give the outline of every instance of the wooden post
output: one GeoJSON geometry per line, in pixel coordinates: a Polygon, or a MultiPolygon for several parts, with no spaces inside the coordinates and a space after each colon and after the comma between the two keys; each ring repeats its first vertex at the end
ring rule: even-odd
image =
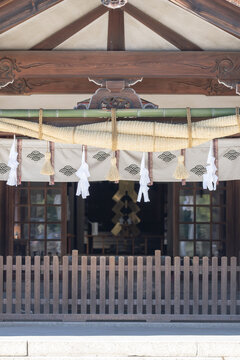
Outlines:
{"type": "MultiPolygon", "coordinates": [[[[20,256],[16,256],[16,276],[15,280],[16,284],[15,283],[16,299],[15,311],[18,315],[19,314],[21,313],[22,299],[22,257],[20,256]]],[[[0,281],[1,283],[1,278],[0,281]]],[[[0,300],[1,302],[1,298],[0,300]]]]}
{"type": "Polygon", "coordinates": [[[6,213],[7,215],[6,208],[7,203],[6,200],[6,182],[4,181],[0,181],[0,255],[5,255],[5,249],[6,243],[5,245],[6,237],[6,213]]]}
{"type": "Polygon", "coordinates": [[[167,256],[166,258],[165,256],[165,264],[164,268],[165,272],[165,309],[165,314],[171,314],[171,257],[167,256]]]}
{"type": "Polygon", "coordinates": [[[143,310],[143,258],[142,256],[138,256],[137,259],[137,314],[142,314],[143,310]]]}
{"type": "Polygon", "coordinates": [[[49,274],[50,276],[49,260],[49,256],[44,256],[44,286],[43,284],[44,290],[44,314],[48,314],[49,313],[50,295],[49,296],[50,286],[49,282],[50,277],[49,274]]]}
{"type": "Polygon", "coordinates": [[[13,273],[12,269],[13,265],[12,260],[12,256],[7,256],[6,271],[6,313],[11,314],[12,312],[12,277],[13,273]]]}
{"type": "Polygon", "coordinates": [[[157,314],[161,314],[161,302],[162,298],[161,293],[161,255],[161,251],[157,250],[155,252],[155,304],[156,302],[155,309],[155,313],[157,314]]]}
{"type": "Polygon", "coordinates": [[[133,293],[134,285],[134,257],[132,256],[128,256],[128,287],[127,292],[128,290],[127,301],[127,313],[129,314],[133,314],[133,303],[134,291],[133,293]]]}
{"type": "Polygon", "coordinates": [[[87,266],[87,258],[86,256],[82,256],[81,259],[81,314],[86,314],[87,312],[87,278],[88,280],[87,273],[88,273],[87,266]]]}
{"type": "Polygon", "coordinates": [[[77,308],[78,290],[78,252],[77,250],[73,250],[72,253],[72,314],[76,314],[77,312],[77,308]]]}

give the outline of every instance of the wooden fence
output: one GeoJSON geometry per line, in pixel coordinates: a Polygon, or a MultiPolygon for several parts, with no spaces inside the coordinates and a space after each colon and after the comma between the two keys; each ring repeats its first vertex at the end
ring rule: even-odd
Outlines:
{"type": "Polygon", "coordinates": [[[201,258],[161,257],[160,251],[156,251],[155,256],[121,256],[117,257],[93,256],[78,256],[78,251],[73,251],[72,256],[54,257],[45,256],[42,260],[39,256],[31,257],[6,257],[6,264],[0,256],[0,320],[50,320],[73,321],[111,320],[162,321],[198,320],[240,320],[240,288],[238,279],[240,268],[235,257],[229,258],[225,257],[201,258]]]}

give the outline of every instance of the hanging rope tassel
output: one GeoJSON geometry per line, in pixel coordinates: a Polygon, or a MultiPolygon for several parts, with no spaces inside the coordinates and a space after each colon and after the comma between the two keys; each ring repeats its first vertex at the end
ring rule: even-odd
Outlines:
{"type": "Polygon", "coordinates": [[[42,168],[40,172],[42,175],[46,175],[51,176],[55,174],[54,169],[52,165],[51,158],[51,153],[52,152],[48,151],[49,145],[47,142],[47,152],[45,154],[45,160],[42,168]]]}
{"type": "MultiPolygon", "coordinates": [[[[173,176],[175,177],[173,178],[180,180],[184,180],[188,178],[189,176],[189,174],[185,166],[185,158],[182,154],[182,151],[181,154],[178,158],[178,164],[173,176]]],[[[188,148],[191,148],[192,146],[192,128],[191,115],[191,111],[189,107],[187,107],[187,116],[188,134],[188,148]]]]}
{"type": "Polygon", "coordinates": [[[216,190],[217,180],[218,182],[218,177],[216,174],[217,166],[216,168],[215,162],[215,158],[213,152],[213,143],[211,140],[210,145],[208,156],[206,168],[207,172],[204,174],[203,175],[203,189],[207,189],[210,191],[216,190]]]}
{"type": "Polygon", "coordinates": [[[89,176],[90,178],[89,167],[86,161],[85,152],[85,146],[83,146],[82,155],[82,162],[80,167],[76,173],[76,176],[79,177],[78,185],[77,188],[76,195],[79,196],[81,195],[84,200],[88,195],[89,197],[89,187],[90,185],[88,180],[89,176]]]}
{"type": "Polygon", "coordinates": [[[8,166],[10,167],[9,177],[8,175],[7,185],[12,186],[16,186],[18,185],[17,176],[17,169],[19,164],[17,160],[18,154],[18,153],[16,150],[16,139],[14,134],[14,139],[11,148],[8,162],[8,166]]]}
{"type": "Polygon", "coordinates": [[[51,153],[47,151],[45,154],[45,160],[42,168],[40,172],[43,175],[54,175],[55,172],[54,171],[53,167],[51,163],[51,153]]]}
{"type": "Polygon", "coordinates": [[[149,191],[148,184],[150,183],[149,172],[147,168],[145,166],[145,153],[143,153],[141,164],[140,175],[140,182],[139,180],[140,186],[138,194],[137,202],[140,202],[143,194],[144,202],[149,202],[148,189],[149,191]]]}
{"type": "MultiPolygon", "coordinates": [[[[43,175],[48,175],[50,176],[55,174],[54,169],[51,162],[51,152],[48,151],[48,149],[49,147],[47,143],[47,152],[45,154],[45,161],[42,168],[40,172],[43,175]]],[[[42,133],[43,121],[43,111],[41,108],[39,111],[39,121],[38,136],[39,140],[42,140],[43,132],[42,133]]]]}
{"type": "Polygon", "coordinates": [[[179,180],[186,179],[189,177],[189,174],[184,164],[184,157],[185,156],[182,155],[178,156],[178,164],[174,173],[174,178],[179,180]]]}
{"type": "MultiPolygon", "coordinates": [[[[184,158],[184,166],[186,162],[186,155],[185,157],[186,153],[186,149],[181,149],[181,154],[184,158]]],[[[186,184],[186,179],[182,179],[182,186],[185,186],[186,184]]]]}
{"type": "Polygon", "coordinates": [[[107,176],[106,179],[110,181],[117,182],[120,180],[119,171],[117,165],[116,151],[117,149],[117,126],[116,113],[116,109],[112,108],[111,110],[112,134],[112,144],[113,156],[111,160],[111,163],[109,171],[107,176]]]}
{"type": "Polygon", "coordinates": [[[106,179],[113,182],[118,182],[120,180],[119,171],[117,167],[117,160],[115,156],[115,153],[114,156],[111,160],[111,163],[109,171],[107,176],[106,179]]]}

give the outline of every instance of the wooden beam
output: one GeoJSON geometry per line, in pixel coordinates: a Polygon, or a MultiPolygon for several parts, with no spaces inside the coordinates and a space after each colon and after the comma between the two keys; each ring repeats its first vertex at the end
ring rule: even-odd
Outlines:
{"type": "Polygon", "coordinates": [[[63,1],[63,0],[18,0],[6,1],[0,7],[0,33],[3,33],[13,27],[23,22],[36,15],[63,1]]]}
{"type": "Polygon", "coordinates": [[[108,31],[108,35],[107,50],[112,51],[118,51],[125,50],[125,44],[124,23],[124,14],[122,10],[120,9],[111,9],[109,10],[108,31]]]}
{"type": "Polygon", "coordinates": [[[145,13],[136,7],[129,3],[127,3],[123,9],[130,15],[153,31],[173,45],[177,48],[181,50],[186,51],[202,50],[201,48],[181,35],[177,33],[171,29],[145,13]]]}
{"type": "Polygon", "coordinates": [[[5,6],[13,2],[14,1],[16,0],[0,0],[0,9],[4,6],[5,6]]]}
{"type": "Polygon", "coordinates": [[[226,1],[220,0],[168,0],[171,2],[178,5],[182,8],[189,11],[221,29],[225,31],[238,38],[240,38],[240,8],[226,1]]]}
{"type": "Polygon", "coordinates": [[[240,7],[240,0],[225,0],[228,1],[230,3],[231,3],[236,6],[240,7]]]}
{"type": "MultiPolygon", "coordinates": [[[[142,80],[144,81],[138,83],[133,86],[134,90],[139,94],[200,94],[210,96],[219,96],[236,95],[235,90],[232,90],[219,83],[216,79],[176,78],[171,79],[147,78],[142,80]]],[[[39,78],[33,79],[17,79],[14,83],[0,89],[0,95],[20,95],[43,94],[93,94],[100,87],[86,78],[64,78],[60,79],[52,78],[39,78]]]]}
{"type": "Polygon", "coordinates": [[[55,33],[34,46],[31,50],[51,50],[53,49],[66,40],[82,29],[101,16],[108,11],[107,7],[101,5],[86,14],[81,17],[70,24],[61,29],[55,33]]]}
{"type": "Polygon", "coordinates": [[[0,66],[0,87],[6,86],[10,82],[20,78],[66,78],[98,77],[107,78],[124,78],[128,77],[133,78],[137,77],[154,78],[202,78],[228,80],[240,80],[240,52],[216,52],[212,51],[188,52],[177,52],[151,51],[147,52],[141,51],[36,51],[1,51],[0,66]]]}

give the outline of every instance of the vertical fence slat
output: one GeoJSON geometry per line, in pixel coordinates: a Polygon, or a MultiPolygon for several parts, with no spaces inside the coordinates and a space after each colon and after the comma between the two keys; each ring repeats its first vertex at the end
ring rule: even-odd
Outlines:
{"type": "Polygon", "coordinates": [[[110,256],[109,261],[109,314],[114,314],[115,310],[115,258],[114,256],[110,256]]]}
{"type": "Polygon", "coordinates": [[[106,296],[106,257],[102,256],[100,258],[100,310],[99,308],[100,314],[105,314],[106,304],[106,300],[105,302],[106,296]]]}
{"type": "Polygon", "coordinates": [[[193,314],[199,314],[199,257],[195,257],[197,256],[193,257],[193,314]]]}
{"type": "Polygon", "coordinates": [[[90,278],[90,313],[92,314],[96,314],[96,258],[97,257],[93,256],[91,258],[90,278]]]}
{"type": "Polygon", "coordinates": [[[137,258],[137,314],[142,314],[143,308],[143,257],[139,256],[137,258]]]}
{"type": "Polygon", "coordinates": [[[72,314],[76,314],[77,312],[77,308],[78,290],[78,252],[77,250],[73,250],[72,253],[72,314]]]}
{"type": "MultiPolygon", "coordinates": [[[[136,301],[137,314],[145,314],[145,303],[146,305],[146,314],[153,314],[153,289],[155,289],[155,313],[160,315],[162,306],[161,293],[161,269],[164,273],[164,301],[165,307],[164,314],[171,314],[173,303],[174,315],[182,314],[181,303],[181,290],[183,290],[183,310],[184,315],[190,315],[190,300],[193,305],[193,315],[199,315],[201,306],[201,314],[208,315],[209,311],[209,305],[211,305],[211,315],[226,315],[230,312],[231,316],[237,314],[237,258],[232,256],[229,267],[227,257],[218,258],[214,256],[209,264],[209,257],[203,257],[201,265],[199,265],[199,257],[193,257],[192,274],[192,280],[190,274],[190,258],[185,256],[182,268],[180,257],[175,257],[173,267],[170,257],[165,257],[165,265],[161,265],[160,252],[155,252],[155,263],[152,256],[137,256],[137,267],[134,262],[134,257],[130,256],[125,259],[122,255],[118,259],[118,273],[117,284],[118,314],[125,314],[125,277],[127,281],[127,314],[134,314],[134,301],[136,301]],[[183,271],[183,289],[181,287],[182,276],[180,271],[183,271]],[[190,289],[190,280],[192,281],[192,295],[190,289]],[[219,289],[221,285],[221,299],[218,293],[219,289]],[[134,277],[134,271],[138,272],[136,277],[134,277]],[[217,264],[221,260],[221,267],[217,264]],[[155,283],[152,282],[155,275],[155,283]],[[172,280],[172,270],[174,276],[172,280]],[[172,289],[174,294],[172,299],[172,289]],[[146,302],[142,299],[146,297],[146,302]]],[[[68,314],[69,294],[69,276],[72,275],[72,308],[73,313],[78,313],[78,252],[74,250],[72,258],[72,274],[69,265],[67,256],[63,256],[61,269],[62,289],[62,306],[60,306],[60,273],[59,260],[58,256],[53,256],[53,307],[50,308],[50,261],[48,256],[44,256],[44,263],[42,268],[39,255],[34,257],[34,266],[31,266],[31,256],[25,256],[25,266],[21,256],[16,256],[16,264],[14,269],[12,256],[7,257],[6,265],[3,264],[3,257],[0,256],[0,313],[4,312],[11,314],[14,308],[17,315],[21,314],[23,305],[25,304],[24,314],[31,314],[33,304],[34,314],[41,314],[41,296],[44,298],[44,314],[57,314],[61,313],[68,314]],[[43,296],[41,292],[41,271],[43,271],[43,296]],[[6,309],[3,309],[4,295],[6,296],[6,309]],[[22,279],[22,271],[25,271],[24,283],[22,279]],[[32,300],[32,285],[34,297],[32,300]],[[31,284],[32,274],[34,283],[31,284]]],[[[106,305],[110,304],[107,311],[110,315],[115,313],[116,270],[115,257],[111,256],[108,263],[105,256],[98,257],[92,256],[90,264],[90,314],[106,314],[106,305]],[[97,271],[100,271],[99,284],[97,271]],[[106,294],[109,294],[109,298],[106,303],[106,294]],[[99,285],[99,300],[97,300],[98,290],[99,285]],[[97,265],[100,258],[100,266],[97,265]],[[108,278],[106,273],[108,269],[108,278]]],[[[81,314],[87,314],[88,280],[88,260],[84,255],[81,259],[81,314]]]]}
{"type": "Polygon", "coordinates": [[[218,314],[217,313],[218,303],[217,305],[218,297],[218,259],[217,257],[213,257],[212,260],[212,298],[212,309],[211,313],[214,315],[218,314]]]}
{"type": "Polygon", "coordinates": [[[128,259],[128,287],[127,292],[128,290],[127,301],[127,313],[129,314],[133,314],[133,297],[134,279],[133,275],[134,267],[134,258],[133,256],[129,256],[128,259]]]}
{"type": "Polygon", "coordinates": [[[34,312],[35,314],[39,314],[40,312],[40,256],[34,256],[34,312]]]}
{"type": "Polygon", "coordinates": [[[124,314],[124,257],[122,256],[119,257],[118,270],[118,314],[124,314]]]}
{"type": "Polygon", "coordinates": [[[227,257],[222,257],[221,260],[221,315],[226,315],[227,313],[227,257]]]}
{"type": "Polygon", "coordinates": [[[12,313],[12,278],[13,274],[12,269],[12,256],[7,256],[6,271],[7,272],[6,275],[6,311],[8,314],[12,313]]]}
{"type": "Polygon", "coordinates": [[[64,314],[68,314],[68,290],[69,288],[68,283],[69,271],[68,260],[68,256],[63,256],[62,263],[62,313],[64,314]]]}
{"type": "Polygon", "coordinates": [[[53,312],[54,314],[58,314],[59,312],[59,261],[58,256],[53,256],[53,312]]]}
{"type": "Polygon", "coordinates": [[[147,262],[146,281],[146,313],[148,314],[152,314],[152,295],[153,289],[152,287],[153,283],[152,278],[153,273],[152,264],[152,256],[148,256],[147,258],[147,262]]]}
{"type": "Polygon", "coordinates": [[[156,252],[155,250],[155,305],[155,313],[157,314],[161,314],[161,253],[158,249],[156,252]]]}
{"type": "Polygon", "coordinates": [[[3,280],[3,256],[0,256],[0,315],[3,311],[3,285],[4,287],[3,280]]]}
{"type": "Polygon", "coordinates": [[[184,294],[183,293],[184,299],[184,314],[189,314],[190,310],[189,305],[190,307],[190,301],[189,303],[190,295],[190,269],[189,267],[190,261],[189,257],[184,257],[184,294]]]}
{"type": "Polygon", "coordinates": [[[30,314],[31,312],[31,275],[31,258],[30,256],[26,256],[25,259],[25,312],[26,314],[30,314]]]}
{"type": "Polygon", "coordinates": [[[16,256],[16,287],[15,285],[16,291],[16,302],[15,311],[18,315],[19,314],[21,313],[22,299],[22,257],[20,256],[16,256]]]}
{"type": "Polygon", "coordinates": [[[167,256],[165,258],[165,264],[164,268],[165,272],[165,309],[165,314],[171,314],[171,257],[167,256]]]}
{"type": "Polygon", "coordinates": [[[202,314],[208,314],[209,296],[209,280],[208,282],[209,276],[209,265],[208,267],[209,262],[209,258],[207,257],[203,257],[202,274],[202,314]]]}
{"type": "Polygon", "coordinates": [[[87,312],[87,258],[86,256],[82,256],[81,261],[81,314],[86,314],[87,312]]]}
{"type": "Polygon", "coordinates": [[[43,273],[44,279],[44,283],[43,287],[44,291],[44,314],[49,314],[50,295],[49,290],[50,292],[50,281],[49,277],[50,273],[49,260],[49,256],[44,256],[44,275],[43,273]]]}
{"type": "Polygon", "coordinates": [[[231,257],[230,264],[230,298],[231,302],[230,303],[230,313],[231,315],[235,315],[236,313],[236,303],[237,285],[237,278],[236,274],[237,258],[235,257],[231,257]]]}
{"type": "Polygon", "coordinates": [[[180,314],[180,257],[175,257],[174,260],[174,314],[180,314]]]}

